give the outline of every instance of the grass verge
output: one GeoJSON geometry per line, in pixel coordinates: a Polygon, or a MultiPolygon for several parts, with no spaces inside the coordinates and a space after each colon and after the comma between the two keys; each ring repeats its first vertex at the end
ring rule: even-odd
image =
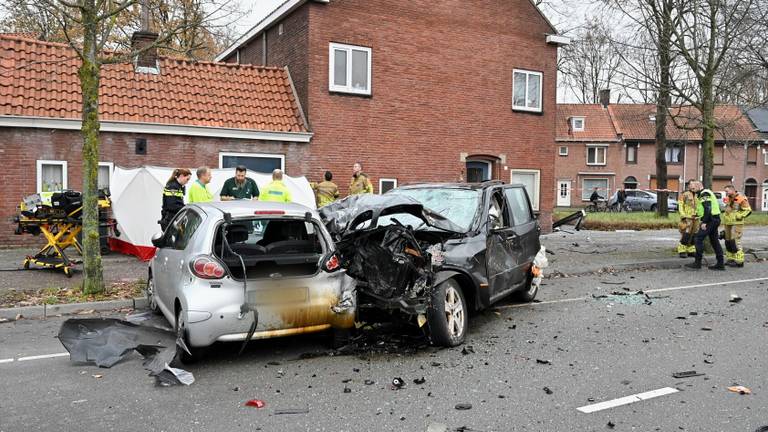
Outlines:
{"type": "MultiPolygon", "coordinates": [[[[664,218],[658,216],[652,212],[624,212],[620,213],[608,212],[600,212],[596,213],[587,213],[587,217],[582,225],[583,229],[603,231],[611,231],[619,229],[646,230],[652,230],[673,228],[677,228],[680,216],[676,213],[672,213],[668,217],[664,218]]],[[[768,226],[768,213],[760,212],[754,212],[746,221],[746,226],[768,226]]],[[[579,209],[556,209],[553,215],[554,220],[558,220],[578,210],[579,209]]]]}
{"type": "Polygon", "coordinates": [[[22,307],[27,306],[63,304],[125,299],[129,299],[141,296],[146,285],[146,281],[142,279],[130,282],[113,282],[106,288],[105,292],[97,295],[85,295],[80,288],[68,288],[50,287],[38,290],[17,290],[13,289],[4,293],[0,293],[0,308],[22,307]]]}

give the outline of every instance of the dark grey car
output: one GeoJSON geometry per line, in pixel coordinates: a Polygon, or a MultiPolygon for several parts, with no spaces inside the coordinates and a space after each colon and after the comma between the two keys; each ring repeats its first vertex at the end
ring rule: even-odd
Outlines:
{"type": "Polygon", "coordinates": [[[482,309],[507,296],[515,294],[522,301],[533,301],[539,287],[532,283],[532,262],[540,248],[540,227],[531,207],[527,193],[522,185],[505,185],[499,182],[487,182],[480,184],[423,184],[398,188],[382,196],[368,195],[354,196],[319,209],[321,216],[336,242],[342,265],[350,276],[357,279],[358,307],[404,313],[421,326],[427,324],[432,341],[439,345],[454,346],[462,343],[468,331],[468,312],[482,309]]]}

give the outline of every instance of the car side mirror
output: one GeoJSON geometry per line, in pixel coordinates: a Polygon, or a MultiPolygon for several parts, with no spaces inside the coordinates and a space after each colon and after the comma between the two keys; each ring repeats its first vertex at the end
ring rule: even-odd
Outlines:
{"type": "Polygon", "coordinates": [[[158,248],[162,248],[165,247],[165,243],[163,237],[164,232],[159,232],[152,236],[151,241],[154,246],[158,248]]]}

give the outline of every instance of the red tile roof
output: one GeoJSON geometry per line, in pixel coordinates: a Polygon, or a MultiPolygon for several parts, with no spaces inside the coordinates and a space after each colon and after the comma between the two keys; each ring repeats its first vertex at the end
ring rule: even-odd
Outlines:
{"type": "MultiPolygon", "coordinates": [[[[276,132],[307,132],[300,109],[293,92],[287,69],[160,58],[159,63],[160,74],[136,73],[132,64],[103,65],[100,89],[100,112],[102,121],[134,122],[158,124],[213,127],[276,132]]],[[[42,42],[22,36],[0,34],[0,116],[26,116],[62,119],[79,119],[81,115],[81,95],[77,73],[79,62],[74,51],[65,44],[42,42]]]]}
{"type": "Polygon", "coordinates": [[[558,141],[604,141],[611,142],[618,141],[617,134],[608,112],[601,104],[557,104],[557,113],[556,136],[558,141]],[[584,117],[584,132],[575,132],[571,130],[570,117],[584,117]]]}
{"type": "MultiPolygon", "coordinates": [[[[624,140],[655,140],[655,122],[651,120],[651,116],[655,117],[656,105],[644,104],[615,104],[608,107],[610,114],[615,126],[617,133],[623,134],[624,140]]],[[[718,105],[715,110],[718,127],[715,133],[715,139],[719,141],[751,141],[759,139],[750,121],[738,106],[732,105],[718,105]]],[[[702,141],[702,134],[700,124],[700,114],[697,109],[688,106],[671,107],[670,114],[666,127],[668,140],[702,141]]]]}

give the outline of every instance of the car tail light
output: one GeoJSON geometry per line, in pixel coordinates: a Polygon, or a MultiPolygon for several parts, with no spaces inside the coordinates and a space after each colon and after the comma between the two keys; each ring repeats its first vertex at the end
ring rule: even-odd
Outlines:
{"type": "Polygon", "coordinates": [[[223,266],[217,261],[207,256],[200,256],[193,260],[190,266],[193,274],[199,278],[208,279],[220,279],[225,276],[226,272],[223,266]]]}
{"type": "Polygon", "coordinates": [[[326,271],[331,272],[338,270],[341,268],[340,260],[337,254],[333,254],[326,260],[323,266],[323,267],[326,271]]]}
{"type": "Polygon", "coordinates": [[[258,210],[253,213],[256,215],[284,215],[286,211],[282,210],[258,210]]]}

